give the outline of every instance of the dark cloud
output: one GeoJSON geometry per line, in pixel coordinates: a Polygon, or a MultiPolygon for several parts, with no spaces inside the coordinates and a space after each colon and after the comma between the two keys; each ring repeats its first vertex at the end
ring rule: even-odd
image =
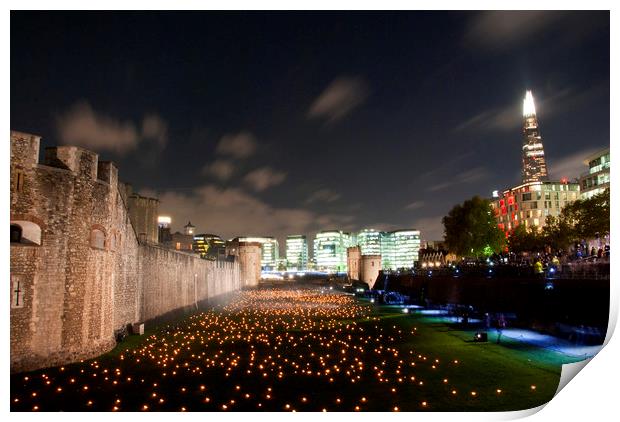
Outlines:
{"type": "Polygon", "coordinates": [[[231,156],[238,159],[246,158],[254,154],[257,148],[257,143],[255,138],[251,133],[244,131],[239,133],[231,135],[226,135],[221,138],[217,146],[216,151],[219,154],[231,156]]]}
{"type": "Polygon", "coordinates": [[[155,114],[150,114],[144,117],[141,130],[138,129],[136,124],[130,120],[121,120],[95,111],[88,102],[82,101],[77,103],[69,110],[56,118],[56,127],[61,143],[79,146],[99,152],[109,151],[119,155],[125,155],[136,149],[143,140],[156,145],[158,149],[163,149],[167,142],[167,124],[161,117],[155,114]]]}
{"type": "Polygon", "coordinates": [[[465,35],[465,42],[475,48],[500,49],[507,49],[518,43],[530,38],[549,28],[551,25],[565,17],[565,13],[558,11],[486,11],[478,13],[470,22],[468,29],[465,35]]]}
{"type": "Polygon", "coordinates": [[[404,209],[409,210],[413,210],[422,208],[425,204],[425,201],[418,200],[410,203],[404,207],[404,209]]]}
{"type": "Polygon", "coordinates": [[[202,169],[202,174],[209,175],[218,179],[221,181],[226,181],[230,179],[235,171],[235,167],[232,161],[224,159],[218,159],[214,161],[205,165],[202,169]]]}
{"type": "Polygon", "coordinates": [[[324,188],[318,190],[314,192],[304,201],[307,205],[315,202],[325,202],[330,203],[338,200],[341,196],[340,194],[329,189],[324,188]]]}
{"type": "Polygon", "coordinates": [[[308,117],[313,118],[323,118],[330,122],[338,120],[349,114],[352,110],[361,105],[365,101],[368,94],[368,87],[366,82],[361,78],[353,78],[341,77],[333,81],[319,96],[313,103],[310,108],[308,113],[308,117]]]}
{"type": "Polygon", "coordinates": [[[262,167],[252,171],[244,177],[244,182],[257,192],[263,191],[273,186],[279,185],[287,178],[287,173],[275,170],[270,167],[262,167]]]}
{"type": "Polygon", "coordinates": [[[583,12],[550,10],[546,11],[536,10],[522,11],[486,11],[477,13],[469,22],[463,39],[465,44],[473,49],[480,49],[488,51],[510,51],[522,44],[540,39],[547,33],[554,33],[554,48],[573,48],[605,29],[609,23],[603,27],[604,22],[601,18],[602,13],[593,11],[583,12]]]}

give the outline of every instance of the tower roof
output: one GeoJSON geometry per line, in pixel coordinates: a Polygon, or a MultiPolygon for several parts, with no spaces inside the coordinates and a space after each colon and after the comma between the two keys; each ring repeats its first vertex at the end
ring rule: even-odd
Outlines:
{"type": "Polygon", "coordinates": [[[190,220],[189,222],[188,220],[188,224],[185,226],[183,227],[196,227],[192,225],[190,220]]]}
{"type": "Polygon", "coordinates": [[[536,113],[533,96],[530,90],[527,90],[526,93],[523,103],[523,115],[524,117],[537,115],[536,114],[536,113]]]}

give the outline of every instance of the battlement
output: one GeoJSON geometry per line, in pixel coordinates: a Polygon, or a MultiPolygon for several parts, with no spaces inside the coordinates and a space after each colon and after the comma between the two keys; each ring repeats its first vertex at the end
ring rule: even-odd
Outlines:
{"type": "Polygon", "coordinates": [[[23,168],[30,167],[38,163],[39,159],[39,153],[41,136],[39,136],[23,132],[15,131],[11,131],[10,135],[11,165],[23,168]]]}
{"type": "Polygon", "coordinates": [[[110,161],[99,161],[97,169],[97,179],[102,181],[110,185],[110,186],[114,186],[118,181],[118,169],[114,163],[110,161]]]}
{"type": "Polygon", "coordinates": [[[98,154],[94,152],[75,146],[55,146],[45,148],[44,164],[48,166],[66,169],[71,171],[77,174],[82,175],[93,180],[97,180],[98,160],[98,154]]]}
{"type": "MultiPolygon", "coordinates": [[[[43,166],[67,170],[92,180],[102,181],[112,186],[118,184],[118,169],[112,161],[99,161],[99,155],[92,151],[76,146],[62,145],[58,146],[46,147],[44,151],[43,166]]],[[[10,134],[11,165],[16,168],[27,169],[39,164],[39,160],[41,136],[12,130],[10,134]]]]}

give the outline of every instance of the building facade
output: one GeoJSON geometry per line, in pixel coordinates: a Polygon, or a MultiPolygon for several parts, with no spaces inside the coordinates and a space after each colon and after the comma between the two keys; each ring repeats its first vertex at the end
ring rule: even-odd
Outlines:
{"type": "Polygon", "coordinates": [[[409,229],[407,230],[398,230],[389,233],[390,243],[392,243],[391,248],[392,252],[390,269],[413,268],[419,257],[420,241],[420,230],[409,229]]]}
{"type": "Polygon", "coordinates": [[[497,198],[493,198],[491,205],[499,228],[508,233],[519,225],[524,224],[526,228],[534,228],[539,229],[544,227],[547,216],[558,216],[565,205],[579,199],[579,184],[566,182],[540,181],[526,183],[499,193],[497,198]]]}
{"type": "Polygon", "coordinates": [[[193,235],[189,235],[178,232],[169,235],[169,240],[163,243],[165,247],[179,251],[189,252],[193,252],[193,235]]]}
{"type": "Polygon", "coordinates": [[[588,166],[589,170],[580,176],[579,180],[580,190],[580,199],[588,199],[598,194],[603,192],[610,187],[610,152],[609,148],[592,155],[588,157],[584,160],[584,164],[588,166]]]}
{"type": "Polygon", "coordinates": [[[158,216],[157,220],[158,226],[158,243],[163,244],[170,243],[172,238],[171,237],[171,217],[167,216],[158,216]]]}
{"type": "Polygon", "coordinates": [[[523,112],[523,127],[522,131],[523,135],[522,150],[522,183],[542,181],[548,180],[547,168],[545,158],[543,144],[539,129],[533,97],[531,91],[527,91],[524,99],[523,112]]]}
{"type": "Polygon", "coordinates": [[[199,254],[201,258],[205,259],[214,260],[219,258],[223,260],[226,256],[225,242],[218,235],[212,234],[195,234],[193,237],[193,244],[192,248],[194,252],[199,254]]]}
{"type": "Polygon", "coordinates": [[[308,266],[308,248],[307,237],[304,235],[291,235],[286,237],[286,260],[287,264],[286,266],[288,270],[306,270],[308,266]]]}
{"type": "Polygon", "coordinates": [[[261,246],[261,268],[264,270],[276,270],[277,268],[279,257],[279,244],[276,238],[272,237],[240,237],[237,241],[247,243],[259,243],[261,246]]]}
{"type": "Polygon", "coordinates": [[[394,235],[390,232],[380,232],[380,249],[382,257],[382,263],[383,269],[388,270],[395,268],[394,266],[394,235]]]}
{"type": "Polygon", "coordinates": [[[381,242],[381,232],[373,229],[364,229],[358,233],[357,238],[356,244],[360,246],[362,255],[382,255],[381,242]]]}
{"type": "Polygon", "coordinates": [[[393,270],[401,268],[412,268],[418,260],[421,241],[420,236],[420,231],[413,229],[406,229],[387,232],[382,232],[371,229],[362,229],[357,236],[357,245],[351,244],[360,247],[360,256],[381,256],[381,268],[387,270],[393,270]]]}
{"type": "Polygon", "coordinates": [[[347,268],[347,248],[351,246],[351,237],[349,233],[341,231],[322,231],[316,234],[314,242],[314,258],[316,261],[316,269],[319,270],[335,272],[344,272],[347,268]]]}

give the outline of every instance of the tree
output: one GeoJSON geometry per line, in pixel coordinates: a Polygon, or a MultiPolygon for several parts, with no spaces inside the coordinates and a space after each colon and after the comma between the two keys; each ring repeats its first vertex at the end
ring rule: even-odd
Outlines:
{"type": "Polygon", "coordinates": [[[462,256],[480,257],[500,252],[505,244],[505,237],[503,232],[498,228],[488,200],[476,196],[461,204],[454,206],[447,216],[442,219],[445,230],[445,241],[448,249],[462,256]]]}
{"type": "Polygon", "coordinates": [[[508,239],[508,247],[510,251],[515,253],[539,251],[543,250],[545,245],[545,239],[542,233],[533,228],[526,228],[524,224],[519,224],[511,233],[508,239]]]}
{"type": "Polygon", "coordinates": [[[598,237],[602,237],[608,234],[610,230],[610,197],[609,188],[607,190],[588,199],[575,201],[565,206],[558,217],[547,217],[543,231],[545,242],[554,249],[564,249],[574,243],[584,239],[592,239],[598,237]]]}
{"type": "Polygon", "coordinates": [[[574,235],[577,239],[584,239],[593,238],[597,236],[603,236],[609,233],[610,227],[610,197],[609,188],[603,192],[588,199],[582,200],[578,200],[566,206],[562,211],[561,215],[571,227],[574,235]]]}

